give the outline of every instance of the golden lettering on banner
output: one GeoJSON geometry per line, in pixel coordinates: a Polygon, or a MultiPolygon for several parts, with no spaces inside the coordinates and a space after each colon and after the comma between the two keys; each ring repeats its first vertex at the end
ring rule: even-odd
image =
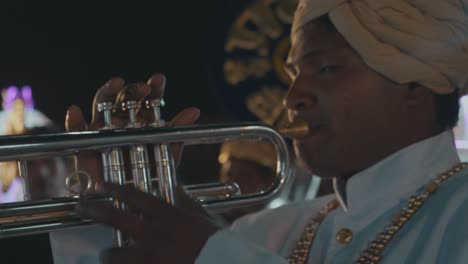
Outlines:
{"type": "Polygon", "coordinates": [[[238,85],[250,78],[259,79],[263,78],[272,70],[284,86],[289,84],[289,79],[283,68],[283,64],[290,46],[289,35],[283,33],[290,27],[294,11],[297,4],[298,0],[256,0],[251,4],[241,13],[232,26],[225,44],[225,50],[228,55],[224,65],[224,73],[226,82],[231,85],[238,85]],[[237,52],[246,52],[249,54],[240,58],[229,56],[237,52]]]}
{"type": "Polygon", "coordinates": [[[282,103],[284,97],[286,93],[284,90],[277,86],[264,86],[262,89],[251,94],[247,99],[246,104],[248,109],[263,122],[267,124],[272,125],[276,122],[282,113],[283,108],[282,103]]]}
{"type": "Polygon", "coordinates": [[[237,84],[243,81],[250,76],[259,77],[257,78],[263,77],[266,73],[272,69],[271,61],[265,58],[254,58],[246,60],[234,60],[230,59],[225,62],[224,67],[225,76],[228,83],[233,84],[237,84]]]}

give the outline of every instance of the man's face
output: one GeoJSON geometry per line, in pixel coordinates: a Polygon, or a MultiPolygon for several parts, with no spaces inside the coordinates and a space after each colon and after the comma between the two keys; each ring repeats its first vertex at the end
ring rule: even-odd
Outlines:
{"type": "Polygon", "coordinates": [[[404,129],[403,119],[405,106],[403,87],[397,85],[369,68],[340,35],[329,28],[326,23],[317,21],[308,24],[292,37],[292,46],[288,59],[286,67],[292,78],[292,82],[285,100],[290,119],[299,118],[304,119],[309,125],[310,132],[308,136],[300,140],[295,140],[294,144],[296,153],[311,171],[322,177],[347,177],[369,166],[390,154],[397,149],[399,133],[404,129]]]}

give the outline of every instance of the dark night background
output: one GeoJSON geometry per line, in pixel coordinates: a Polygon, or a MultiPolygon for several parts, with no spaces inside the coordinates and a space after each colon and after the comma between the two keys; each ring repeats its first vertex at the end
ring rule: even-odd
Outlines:
{"type": "Polygon", "coordinates": [[[37,108],[62,126],[67,107],[73,103],[84,108],[86,116],[90,117],[90,103],[97,88],[113,76],[122,76],[127,82],[144,81],[153,73],[158,71],[166,74],[168,81],[166,96],[167,107],[163,111],[168,119],[184,107],[194,105],[200,107],[204,116],[201,121],[209,119],[222,109],[213,97],[213,90],[221,85],[217,80],[221,73],[224,41],[232,20],[249,1],[232,0],[176,1],[154,1],[140,2],[120,1],[98,1],[93,2],[70,1],[57,2],[52,4],[41,1],[15,1],[0,4],[0,87],[5,87],[11,84],[28,84],[32,86],[37,108]]]}
{"type": "MultiPolygon", "coordinates": [[[[131,1],[65,1],[52,3],[43,1],[10,1],[0,3],[0,89],[12,84],[19,85],[28,84],[32,86],[36,107],[58,124],[62,128],[67,107],[72,104],[80,105],[88,119],[91,113],[90,105],[96,89],[113,76],[122,76],[127,82],[144,81],[154,72],[163,72],[167,75],[166,106],[163,110],[164,118],[169,119],[181,109],[188,106],[198,106],[202,111],[201,123],[231,120],[223,108],[223,99],[216,97],[216,91],[221,85],[224,41],[231,23],[239,13],[250,1],[240,0],[168,1],[155,1],[131,1]]],[[[37,243],[25,243],[24,239],[0,240],[0,259],[13,263],[28,263],[20,257],[49,264],[50,260],[43,258],[49,247],[46,236],[31,240],[37,243]]],[[[203,169],[203,165],[195,160],[188,160],[188,168],[203,169]]],[[[203,155],[215,157],[216,152],[212,149],[203,155]]],[[[187,149],[186,156],[197,155],[187,149]]]]}

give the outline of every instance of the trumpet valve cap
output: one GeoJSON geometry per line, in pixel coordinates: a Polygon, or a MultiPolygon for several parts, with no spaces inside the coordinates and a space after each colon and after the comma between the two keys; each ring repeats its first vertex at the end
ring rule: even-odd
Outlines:
{"type": "Polygon", "coordinates": [[[158,107],[163,107],[165,104],[164,100],[162,98],[158,99],[146,100],[146,108],[148,109],[157,107],[160,108],[158,107]]]}
{"type": "Polygon", "coordinates": [[[126,111],[127,110],[131,111],[132,110],[136,110],[138,107],[138,102],[134,101],[124,101],[126,102],[122,102],[122,110],[126,111]]]}
{"type": "Polygon", "coordinates": [[[128,123],[127,128],[136,128],[140,127],[140,125],[137,120],[137,110],[139,107],[139,103],[136,101],[130,100],[132,101],[128,101],[122,102],[122,110],[124,111],[128,110],[129,114],[129,119],[128,123]]]}
{"type": "Polygon", "coordinates": [[[97,104],[97,109],[99,112],[108,111],[112,111],[113,109],[113,105],[115,105],[111,102],[102,102],[97,104]]]}
{"type": "Polygon", "coordinates": [[[113,110],[114,104],[111,102],[102,102],[97,104],[97,108],[98,112],[103,112],[104,116],[104,122],[105,126],[102,128],[103,130],[110,129],[114,128],[114,127],[111,120],[111,113],[113,110]]]}
{"type": "Polygon", "coordinates": [[[154,120],[150,125],[150,126],[155,127],[161,127],[166,125],[165,121],[162,119],[161,114],[160,107],[163,107],[165,104],[164,100],[161,98],[155,98],[157,99],[146,100],[146,108],[148,109],[152,109],[153,111],[153,116],[154,120]]]}

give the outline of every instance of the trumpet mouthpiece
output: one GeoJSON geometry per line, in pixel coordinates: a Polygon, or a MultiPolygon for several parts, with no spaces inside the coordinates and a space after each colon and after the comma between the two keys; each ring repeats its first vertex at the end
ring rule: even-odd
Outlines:
{"type": "Polygon", "coordinates": [[[308,125],[304,120],[300,119],[296,119],[291,123],[287,123],[286,125],[278,127],[277,129],[281,135],[282,134],[285,137],[293,139],[300,139],[304,137],[309,133],[309,129],[308,125]]]}

